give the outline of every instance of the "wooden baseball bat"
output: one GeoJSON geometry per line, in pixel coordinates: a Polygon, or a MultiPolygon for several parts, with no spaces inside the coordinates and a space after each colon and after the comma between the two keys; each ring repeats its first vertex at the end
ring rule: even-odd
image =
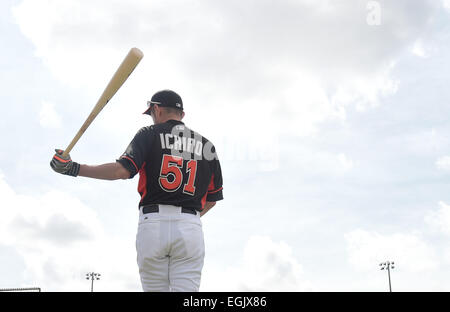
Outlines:
{"type": "Polygon", "coordinates": [[[80,129],[66,149],[61,156],[66,157],[92,122],[100,112],[106,105],[124,83],[131,74],[138,64],[143,57],[143,52],[136,48],[132,48],[127,55],[113,76],[100,97],[96,104],[80,129]]]}

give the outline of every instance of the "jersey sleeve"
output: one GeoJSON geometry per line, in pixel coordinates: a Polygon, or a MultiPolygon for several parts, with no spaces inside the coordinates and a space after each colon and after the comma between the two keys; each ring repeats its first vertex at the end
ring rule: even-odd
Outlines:
{"type": "Polygon", "coordinates": [[[208,189],[207,194],[206,200],[210,202],[215,202],[223,199],[223,182],[221,169],[219,160],[217,158],[212,161],[212,166],[213,172],[208,189]]]}
{"type": "Polygon", "coordinates": [[[154,137],[153,127],[144,127],[139,130],[122,155],[116,161],[120,163],[125,168],[130,172],[130,179],[134,177],[139,171],[142,167],[144,163],[146,158],[148,157],[150,148],[152,144],[154,137]]]}

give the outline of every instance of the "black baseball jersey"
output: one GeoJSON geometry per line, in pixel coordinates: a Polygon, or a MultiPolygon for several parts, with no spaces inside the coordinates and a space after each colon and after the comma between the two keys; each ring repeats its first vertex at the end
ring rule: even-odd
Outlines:
{"type": "Polygon", "coordinates": [[[201,211],[207,201],[213,202],[223,199],[222,186],[222,176],[220,164],[213,144],[208,140],[185,126],[182,121],[170,120],[164,123],[141,128],[130,143],[125,152],[117,161],[123,165],[130,173],[130,178],[134,177],[138,172],[140,176],[138,190],[141,196],[139,206],[150,204],[163,204],[179,206],[195,209],[201,211]]]}

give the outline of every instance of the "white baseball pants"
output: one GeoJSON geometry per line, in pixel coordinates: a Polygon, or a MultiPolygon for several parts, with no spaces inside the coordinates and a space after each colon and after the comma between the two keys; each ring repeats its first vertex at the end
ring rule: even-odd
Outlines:
{"type": "Polygon", "coordinates": [[[197,292],[199,289],[205,253],[203,232],[199,211],[196,215],[181,212],[181,207],[166,205],[159,205],[159,212],[143,214],[140,208],[138,230],[136,239],[137,259],[142,286],[145,292],[167,292],[171,291],[184,292],[197,292]]]}

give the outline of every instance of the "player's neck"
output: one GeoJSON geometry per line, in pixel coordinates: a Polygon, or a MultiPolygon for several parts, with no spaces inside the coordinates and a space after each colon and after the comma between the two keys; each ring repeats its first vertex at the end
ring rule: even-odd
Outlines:
{"type": "Polygon", "coordinates": [[[181,118],[177,116],[172,115],[168,115],[168,116],[163,117],[154,124],[157,124],[164,123],[170,120],[182,121],[181,120],[181,118]]]}

